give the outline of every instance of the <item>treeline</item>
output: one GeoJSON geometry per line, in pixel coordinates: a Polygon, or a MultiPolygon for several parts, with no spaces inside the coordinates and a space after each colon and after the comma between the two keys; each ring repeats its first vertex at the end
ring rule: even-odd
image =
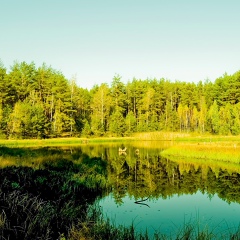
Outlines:
{"type": "Polygon", "coordinates": [[[34,63],[15,62],[9,71],[0,63],[0,129],[2,138],[44,138],[66,136],[127,136],[134,132],[154,131],[165,130],[169,131],[192,132],[219,134],[231,134],[236,135],[240,133],[240,70],[232,75],[225,74],[213,82],[209,81],[194,83],[181,82],[177,81],[173,82],[165,79],[149,79],[143,80],[134,78],[131,82],[124,84],[119,75],[114,76],[110,87],[105,83],[95,86],[89,90],[77,86],[75,79],[67,80],[62,73],[44,64],[37,68],[34,63]]]}

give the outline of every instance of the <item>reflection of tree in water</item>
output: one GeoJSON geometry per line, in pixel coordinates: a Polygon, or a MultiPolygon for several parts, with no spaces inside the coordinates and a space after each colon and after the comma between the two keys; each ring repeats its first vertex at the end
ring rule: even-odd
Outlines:
{"type": "MultiPolygon", "coordinates": [[[[123,147],[117,144],[107,145],[87,145],[83,148],[74,148],[61,150],[58,148],[48,148],[31,151],[22,149],[11,149],[11,152],[7,149],[3,149],[6,156],[2,159],[2,163],[6,161],[12,165],[27,166],[31,166],[38,169],[42,163],[44,163],[46,156],[50,156],[51,161],[59,164],[59,159],[67,159],[73,162],[75,166],[80,166],[82,174],[81,178],[89,184],[98,185],[96,181],[106,184],[112,188],[116,201],[120,203],[122,199],[127,193],[136,199],[142,199],[147,197],[158,198],[167,198],[177,194],[191,194],[199,191],[209,194],[210,197],[217,193],[223,199],[229,202],[240,202],[240,176],[235,170],[236,166],[230,167],[230,164],[221,163],[221,164],[212,163],[209,165],[197,162],[190,163],[184,160],[177,162],[162,158],[160,155],[161,150],[157,149],[140,148],[132,147],[128,144],[126,154],[119,154],[119,147],[123,147]]],[[[80,177],[77,171],[73,176],[76,178],[80,177]]]]}
{"type": "MultiPolygon", "coordinates": [[[[116,202],[120,203],[122,199],[127,193],[136,199],[140,199],[148,197],[157,198],[167,198],[176,194],[180,195],[185,194],[192,194],[200,191],[209,195],[210,197],[217,193],[220,198],[228,202],[240,202],[240,174],[235,171],[236,166],[230,166],[230,164],[212,162],[210,166],[205,163],[181,161],[177,162],[160,157],[161,150],[157,149],[151,149],[141,148],[136,152],[136,148],[127,145],[127,154],[119,154],[119,148],[123,145],[112,144],[111,146],[107,145],[86,146],[86,149],[74,148],[71,153],[74,162],[76,163],[82,159],[95,159],[99,156],[107,165],[102,167],[107,171],[103,174],[108,176],[108,185],[112,187],[116,202]]],[[[94,164],[99,167],[97,162],[92,162],[91,168],[94,164]]],[[[92,160],[85,160],[87,162],[92,160]]],[[[86,169],[88,168],[86,164],[86,169]]]]}
{"type": "Polygon", "coordinates": [[[126,159],[126,156],[119,156],[109,160],[108,176],[113,187],[113,192],[117,202],[121,202],[121,198],[128,194],[136,199],[142,199],[147,197],[156,198],[160,197],[165,199],[174,195],[191,194],[201,191],[203,193],[209,194],[210,197],[217,193],[219,197],[228,202],[240,202],[240,174],[236,173],[228,173],[228,171],[220,168],[215,169],[205,165],[181,164],[162,158],[157,154],[151,155],[145,152],[144,154],[135,155],[130,161],[126,159]]]}
{"type": "MultiPolygon", "coordinates": [[[[208,194],[210,199],[215,194],[227,202],[236,202],[240,203],[240,174],[234,171],[228,166],[209,166],[205,164],[199,164],[180,161],[179,163],[160,157],[159,150],[140,149],[137,155],[135,149],[128,147],[127,154],[119,154],[118,146],[107,147],[100,146],[88,146],[84,149],[79,148],[63,149],[56,148],[28,149],[0,148],[1,166],[0,198],[1,206],[5,208],[6,216],[10,216],[8,226],[20,226],[19,223],[25,224],[20,211],[15,211],[14,216],[11,211],[12,207],[8,207],[11,202],[15,203],[16,196],[11,198],[13,192],[21,200],[23,196],[27,199],[26,204],[35,199],[43,201],[49,204],[42,205],[44,210],[44,217],[46,224],[58,222],[58,225],[51,224],[53,234],[56,239],[60,232],[67,231],[68,225],[66,223],[70,224],[80,217],[83,217],[86,212],[87,206],[98,197],[113,191],[116,203],[121,204],[123,198],[127,193],[139,203],[145,203],[138,200],[143,200],[147,198],[169,198],[175,194],[179,195],[193,193],[200,191],[208,194]],[[18,167],[4,167],[13,165],[18,167]],[[51,213],[56,211],[56,215],[51,213]],[[13,222],[17,219],[17,223],[13,222]]],[[[35,217],[42,217],[41,212],[36,214],[35,212],[30,216],[35,217]]],[[[14,228],[9,234],[15,235],[14,228]]],[[[45,226],[42,231],[45,232],[45,226]]]]}

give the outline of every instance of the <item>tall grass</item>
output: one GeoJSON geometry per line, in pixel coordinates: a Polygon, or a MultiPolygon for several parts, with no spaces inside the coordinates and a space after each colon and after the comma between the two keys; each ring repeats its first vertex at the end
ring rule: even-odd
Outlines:
{"type": "Polygon", "coordinates": [[[53,218],[56,213],[54,207],[48,204],[37,197],[33,197],[28,194],[22,194],[17,190],[10,193],[5,194],[1,193],[0,195],[2,208],[4,206],[4,211],[2,212],[1,217],[3,220],[0,228],[1,230],[1,236],[7,239],[34,239],[37,235],[38,239],[51,239],[51,229],[50,225],[53,218]]]}
{"type": "Polygon", "coordinates": [[[240,134],[239,136],[235,136],[229,135],[230,136],[216,135],[212,135],[207,133],[203,134],[192,133],[176,132],[156,131],[155,132],[151,132],[133,133],[132,135],[133,139],[140,140],[152,141],[153,140],[171,141],[184,142],[201,142],[205,143],[212,142],[226,142],[230,143],[239,142],[240,140],[240,134]]]}
{"type": "Polygon", "coordinates": [[[226,142],[230,143],[239,142],[240,140],[240,135],[236,136],[228,135],[229,136],[223,135],[218,135],[204,134],[200,134],[192,133],[187,136],[179,137],[175,140],[182,142],[200,142],[204,143],[213,142],[226,142]]]}
{"type": "MultiPolygon", "coordinates": [[[[67,235],[68,229],[79,220],[84,221],[87,213],[88,206],[91,205],[98,195],[100,197],[103,190],[102,183],[105,184],[104,179],[104,171],[105,167],[103,163],[98,159],[86,161],[81,164],[63,158],[53,161],[48,161],[42,162],[42,167],[38,169],[34,169],[30,167],[8,167],[0,169],[1,180],[0,183],[0,239],[54,239],[58,239],[61,234],[67,235]],[[87,166],[89,162],[99,166],[87,166]],[[101,177],[101,182],[97,181],[101,177]],[[88,167],[88,173],[85,172],[88,167]],[[95,176],[95,182],[93,176],[95,176]]],[[[21,154],[26,157],[28,153],[20,149],[13,149],[13,153],[5,148],[4,155],[10,155],[21,154]]],[[[31,150],[28,154],[31,155],[31,150]]]]}
{"type": "Polygon", "coordinates": [[[176,140],[180,138],[183,138],[190,137],[190,134],[186,133],[172,132],[159,131],[157,132],[149,132],[135,133],[131,136],[134,136],[132,137],[138,140],[145,140],[149,141],[156,140],[171,141],[176,140]]]}

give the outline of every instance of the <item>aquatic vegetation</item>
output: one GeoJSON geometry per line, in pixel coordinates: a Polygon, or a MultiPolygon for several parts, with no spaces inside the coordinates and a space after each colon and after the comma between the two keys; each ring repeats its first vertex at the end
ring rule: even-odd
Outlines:
{"type": "Polygon", "coordinates": [[[149,141],[158,140],[167,141],[171,140],[176,140],[180,138],[184,138],[192,136],[188,133],[173,132],[163,131],[155,131],[153,132],[148,132],[136,133],[132,134],[134,138],[141,140],[145,140],[149,141]]]}
{"type": "MultiPolygon", "coordinates": [[[[85,160],[84,164],[79,163],[75,163],[69,159],[64,159],[64,155],[60,160],[60,151],[49,149],[49,153],[45,148],[45,154],[55,153],[58,158],[47,160],[49,156],[45,156],[45,161],[42,161],[39,167],[35,169],[27,166],[11,166],[0,168],[0,175],[2,180],[0,183],[0,204],[2,211],[0,214],[0,235],[5,239],[58,239],[60,234],[67,235],[69,228],[79,220],[84,220],[87,214],[87,209],[96,198],[102,194],[104,186],[98,180],[100,176],[104,179],[104,170],[105,166],[100,159],[95,160],[93,165],[91,159],[85,160]],[[88,164],[88,173],[91,172],[91,175],[85,176],[85,171],[88,164]],[[93,176],[98,179],[94,181],[93,176]],[[91,177],[91,182],[88,181],[91,177]],[[100,166],[97,167],[98,162],[100,166]]],[[[40,158],[43,150],[29,151],[13,149],[13,151],[3,148],[1,154],[13,159],[18,158],[29,158],[33,155],[40,158]]],[[[25,161],[24,165],[28,165],[25,161]]]]}

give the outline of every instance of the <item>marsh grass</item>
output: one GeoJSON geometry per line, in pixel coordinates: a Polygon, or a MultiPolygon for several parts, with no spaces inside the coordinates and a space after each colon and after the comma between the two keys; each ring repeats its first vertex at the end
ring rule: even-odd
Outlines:
{"type": "Polygon", "coordinates": [[[157,131],[153,132],[149,132],[135,133],[131,136],[134,138],[138,140],[144,140],[149,141],[156,140],[167,141],[171,141],[179,139],[179,138],[184,139],[191,136],[189,133],[171,132],[159,131],[155,132],[157,131]]]}
{"type": "Polygon", "coordinates": [[[16,140],[12,139],[7,140],[3,139],[0,139],[0,146],[15,147],[19,148],[20,147],[39,147],[72,145],[73,146],[83,145],[91,143],[93,144],[117,142],[136,141],[166,141],[189,142],[240,142],[240,136],[227,136],[204,134],[178,132],[156,131],[154,132],[148,132],[134,133],[129,137],[103,137],[81,138],[74,137],[64,138],[37,139],[20,139],[16,140]]]}
{"type": "Polygon", "coordinates": [[[172,132],[159,131],[155,132],[148,132],[136,133],[132,134],[133,139],[137,140],[148,141],[174,141],[178,143],[181,142],[186,143],[205,143],[203,144],[212,143],[220,143],[230,145],[234,145],[234,144],[238,145],[240,141],[240,134],[239,136],[235,136],[229,135],[230,136],[216,135],[212,135],[207,133],[203,134],[192,133],[176,132],[172,132]]]}
{"type": "Polygon", "coordinates": [[[192,133],[187,136],[182,136],[184,137],[178,136],[180,137],[176,138],[176,141],[183,142],[193,142],[206,143],[210,143],[225,142],[230,144],[231,143],[236,143],[240,141],[240,134],[239,136],[235,136],[229,135],[228,136],[224,135],[218,135],[204,134],[200,134],[192,133]]]}
{"type": "MultiPolygon", "coordinates": [[[[67,235],[68,229],[79,220],[84,221],[87,211],[88,206],[94,201],[96,197],[101,195],[103,187],[101,183],[97,180],[101,176],[104,183],[104,172],[105,164],[98,159],[91,161],[91,159],[76,163],[68,159],[64,159],[61,152],[49,149],[48,154],[54,153],[54,160],[46,160],[42,162],[39,169],[23,166],[16,167],[16,166],[5,167],[0,169],[1,178],[0,185],[0,204],[1,208],[0,217],[0,239],[58,239],[61,234],[67,235]],[[84,175],[87,168],[88,174],[84,175]],[[97,179],[95,182],[93,175],[97,179]]],[[[22,159],[35,155],[42,158],[41,152],[26,152],[23,150],[13,148],[11,152],[6,149],[2,149],[2,155],[14,158],[17,156],[22,159]]]]}
{"type": "Polygon", "coordinates": [[[229,142],[216,143],[212,142],[214,143],[182,143],[171,147],[165,150],[161,153],[162,156],[167,157],[171,156],[175,157],[188,158],[194,159],[209,160],[221,161],[235,163],[237,164],[240,163],[240,146],[237,144],[227,143],[229,142]]]}
{"type": "Polygon", "coordinates": [[[4,220],[2,223],[1,232],[1,236],[6,238],[2,239],[33,239],[37,234],[40,239],[50,239],[50,234],[51,232],[49,224],[50,224],[51,220],[50,216],[54,216],[53,213],[53,209],[40,199],[36,197],[32,197],[28,194],[22,194],[18,191],[14,191],[10,193],[0,194],[1,201],[1,205],[5,211],[1,215],[4,220]]]}
{"type": "Polygon", "coordinates": [[[39,147],[60,146],[74,146],[85,145],[91,143],[95,143],[116,142],[121,142],[130,141],[134,139],[131,137],[114,137],[84,138],[76,138],[72,137],[70,138],[61,138],[41,139],[36,139],[10,140],[0,140],[0,146],[13,147],[17,148],[24,147],[39,147]]]}

